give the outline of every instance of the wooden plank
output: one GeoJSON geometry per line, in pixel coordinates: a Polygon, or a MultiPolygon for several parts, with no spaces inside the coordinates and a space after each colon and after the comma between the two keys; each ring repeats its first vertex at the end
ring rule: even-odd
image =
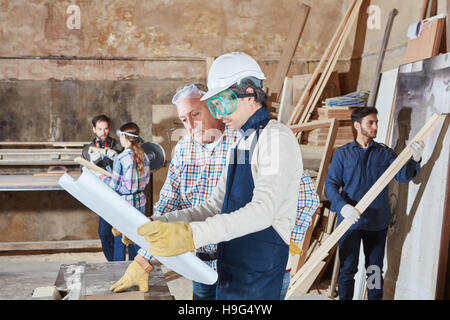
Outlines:
{"type": "Polygon", "coordinates": [[[333,36],[319,62],[314,71],[308,84],[301,97],[298,101],[296,105],[295,109],[290,118],[288,124],[290,125],[298,123],[298,119],[301,113],[305,106],[305,104],[310,97],[311,91],[314,87],[316,83],[320,73],[326,60],[330,59],[331,54],[333,49],[339,41],[340,36],[344,29],[347,24],[349,18],[359,0],[353,0],[353,1],[335,32],[333,36]]]}
{"type": "Polygon", "coordinates": [[[289,67],[293,56],[294,56],[299,41],[303,33],[304,27],[306,23],[310,9],[311,7],[302,3],[297,6],[294,14],[291,24],[290,24],[288,37],[283,49],[281,57],[271,83],[269,87],[269,96],[276,95],[279,102],[281,89],[285,78],[288,72],[289,67]]]}
{"type": "MultiPolygon", "coordinates": [[[[284,81],[281,97],[279,111],[277,116],[277,120],[284,124],[288,122],[290,114],[292,113],[293,109],[293,82],[292,78],[286,77],[284,81]]],[[[274,105],[274,103],[271,104],[274,105]]]]}
{"type": "Polygon", "coordinates": [[[382,44],[377,62],[377,64],[373,81],[372,88],[370,92],[367,104],[368,107],[374,107],[375,100],[378,90],[381,73],[382,66],[386,50],[395,16],[398,14],[398,10],[394,8],[390,13],[387,24],[385,28],[385,32],[383,37],[382,44]]]}
{"type": "MultiPolygon", "coordinates": [[[[332,248],[351,226],[353,224],[349,219],[344,219],[329,237],[322,245],[294,276],[291,280],[291,284],[286,296],[287,299],[295,292],[298,286],[297,282],[302,280],[303,275],[307,275],[323,260],[328,256],[328,253],[332,248]]],[[[364,212],[370,204],[388,184],[412,156],[412,151],[407,145],[405,148],[391,165],[387,169],[363,197],[355,207],[362,215],[364,212]]],[[[425,140],[438,126],[445,119],[446,115],[442,115],[434,114],[430,119],[411,141],[425,140]]]]}
{"type": "Polygon", "coordinates": [[[109,172],[87,160],[83,158],[79,157],[75,158],[75,161],[81,165],[86,167],[89,169],[97,172],[108,177],[112,177],[112,174],[109,172]]]}
{"type": "Polygon", "coordinates": [[[423,27],[420,35],[416,39],[412,39],[408,41],[404,62],[406,64],[417,61],[422,60],[438,55],[442,38],[442,35],[445,23],[445,18],[439,18],[428,21],[424,21],[423,27]]]}
{"type": "Polygon", "coordinates": [[[316,180],[316,191],[320,198],[323,199],[323,192],[326,175],[327,174],[331,159],[334,152],[334,146],[337,132],[339,125],[339,120],[331,119],[330,126],[326,144],[325,147],[325,153],[322,159],[319,170],[318,176],[316,180]]]}
{"type": "Polygon", "coordinates": [[[100,249],[102,248],[100,240],[66,240],[64,241],[46,241],[14,242],[0,242],[0,252],[11,251],[26,251],[49,250],[58,250],[81,249],[100,249]]]}
{"type": "Polygon", "coordinates": [[[90,142],[69,141],[61,142],[40,142],[12,141],[3,141],[5,142],[0,142],[0,147],[3,146],[42,146],[63,147],[82,147],[90,143],[90,142]]]}
{"type": "Polygon", "coordinates": [[[423,0],[422,3],[421,9],[420,12],[419,20],[424,20],[426,18],[427,14],[427,12],[429,0],[423,0]]]}
{"type": "Polygon", "coordinates": [[[330,127],[334,119],[330,119],[326,120],[322,120],[312,121],[307,123],[292,125],[288,127],[295,133],[306,131],[309,131],[320,128],[326,128],[330,127]]]}

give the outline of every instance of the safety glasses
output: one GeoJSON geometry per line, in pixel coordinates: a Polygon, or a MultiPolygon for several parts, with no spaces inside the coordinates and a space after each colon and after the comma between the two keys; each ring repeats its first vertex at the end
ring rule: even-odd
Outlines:
{"type": "Polygon", "coordinates": [[[119,137],[123,134],[133,137],[138,138],[142,143],[143,141],[143,139],[139,136],[131,133],[118,130],[117,129],[116,134],[119,137]]]}
{"type": "Polygon", "coordinates": [[[219,119],[218,115],[224,116],[233,114],[237,108],[239,103],[237,98],[251,97],[255,97],[254,93],[237,94],[232,89],[226,89],[208,99],[206,103],[208,108],[210,112],[214,118],[219,119]]]}

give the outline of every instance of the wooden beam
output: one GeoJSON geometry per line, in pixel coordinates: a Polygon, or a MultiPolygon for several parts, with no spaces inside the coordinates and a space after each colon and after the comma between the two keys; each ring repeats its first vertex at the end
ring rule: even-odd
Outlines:
{"type": "MultiPolygon", "coordinates": [[[[288,298],[293,295],[299,285],[306,276],[319,264],[328,256],[328,253],[345,233],[353,224],[349,219],[344,219],[335,230],[320,247],[294,276],[291,280],[291,284],[286,296],[288,298]]],[[[355,206],[362,215],[372,201],[376,198],[412,156],[412,151],[407,145],[405,148],[391,165],[387,169],[363,197],[355,206]]],[[[411,141],[411,142],[420,140],[424,141],[438,126],[443,121],[447,115],[442,115],[434,114],[430,119],[411,141]]]]}
{"type": "Polygon", "coordinates": [[[66,241],[51,241],[17,242],[0,242],[0,252],[11,251],[25,251],[48,250],[58,250],[81,249],[100,249],[102,248],[100,240],[68,240],[66,241]]]}
{"type": "Polygon", "coordinates": [[[308,16],[311,7],[307,5],[303,4],[299,4],[295,11],[294,16],[289,28],[289,33],[285,44],[282,53],[281,58],[279,62],[271,83],[269,87],[270,91],[269,96],[276,94],[276,100],[279,101],[280,99],[280,94],[284,79],[286,77],[292,58],[294,55],[300,39],[302,35],[308,16]]]}
{"type": "Polygon", "coordinates": [[[330,127],[334,119],[329,119],[325,120],[320,120],[312,121],[307,123],[292,125],[288,127],[295,133],[306,131],[310,131],[315,129],[324,128],[330,127]]]}
{"type": "Polygon", "coordinates": [[[112,177],[112,175],[111,173],[96,165],[80,157],[76,157],[78,158],[75,158],[75,162],[79,163],[80,165],[84,166],[93,171],[95,171],[99,173],[108,177],[112,177]]]}
{"type": "Polygon", "coordinates": [[[327,139],[325,146],[325,153],[323,157],[319,168],[318,175],[316,182],[316,191],[321,200],[323,197],[324,185],[326,177],[333,153],[334,153],[334,146],[339,126],[339,121],[335,119],[331,119],[327,139]]]}

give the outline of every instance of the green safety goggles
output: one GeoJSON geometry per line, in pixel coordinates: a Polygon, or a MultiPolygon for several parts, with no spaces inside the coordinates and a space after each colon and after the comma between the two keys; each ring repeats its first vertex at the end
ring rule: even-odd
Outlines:
{"type": "Polygon", "coordinates": [[[208,99],[206,103],[208,108],[210,112],[214,117],[214,118],[218,119],[218,115],[223,115],[221,116],[230,115],[234,113],[238,106],[238,98],[251,97],[255,97],[255,93],[251,93],[239,94],[230,89],[226,89],[208,99]]]}

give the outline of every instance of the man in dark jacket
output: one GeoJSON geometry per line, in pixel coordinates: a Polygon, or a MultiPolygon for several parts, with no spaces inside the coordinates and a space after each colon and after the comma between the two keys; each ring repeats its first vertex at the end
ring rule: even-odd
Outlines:
{"type": "MultiPolygon", "coordinates": [[[[87,160],[92,162],[98,166],[110,172],[112,171],[114,156],[123,151],[122,146],[114,139],[109,136],[111,120],[105,115],[98,115],[92,119],[93,131],[95,137],[90,144],[85,146],[82,151],[82,157],[87,160]],[[97,151],[91,149],[91,147],[106,149],[106,154],[103,154],[97,151]]],[[[102,248],[105,256],[108,261],[114,261],[114,237],[111,231],[112,226],[99,216],[98,232],[102,244],[102,248]]]]}
{"type": "MultiPolygon", "coordinates": [[[[383,281],[382,272],[387,230],[390,218],[390,207],[388,197],[388,186],[382,191],[364,212],[360,219],[361,213],[354,207],[397,157],[393,149],[372,140],[377,136],[378,121],[376,108],[370,107],[356,108],[351,115],[353,124],[358,134],[354,141],[338,148],[334,156],[328,172],[325,184],[325,192],[331,203],[331,209],[338,213],[338,224],[345,218],[355,222],[339,241],[339,248],[340,268],[338,282],[339,300],[352,299],[354,288],[354,275],[356,274],[359,260],[360,244],[362,239],[368,276],[372,277],[371,272],[377,272],[377,281],[372,285],[367,286],[368,299],[381,299],[383,294],[383,281]]],[[[413,152],[412,158],[401,169],[395,176],[396,181],[407,183],[419,174],[421,157],[425,144],[421,141],[414,141],[409,146],[413,152]]]]}

